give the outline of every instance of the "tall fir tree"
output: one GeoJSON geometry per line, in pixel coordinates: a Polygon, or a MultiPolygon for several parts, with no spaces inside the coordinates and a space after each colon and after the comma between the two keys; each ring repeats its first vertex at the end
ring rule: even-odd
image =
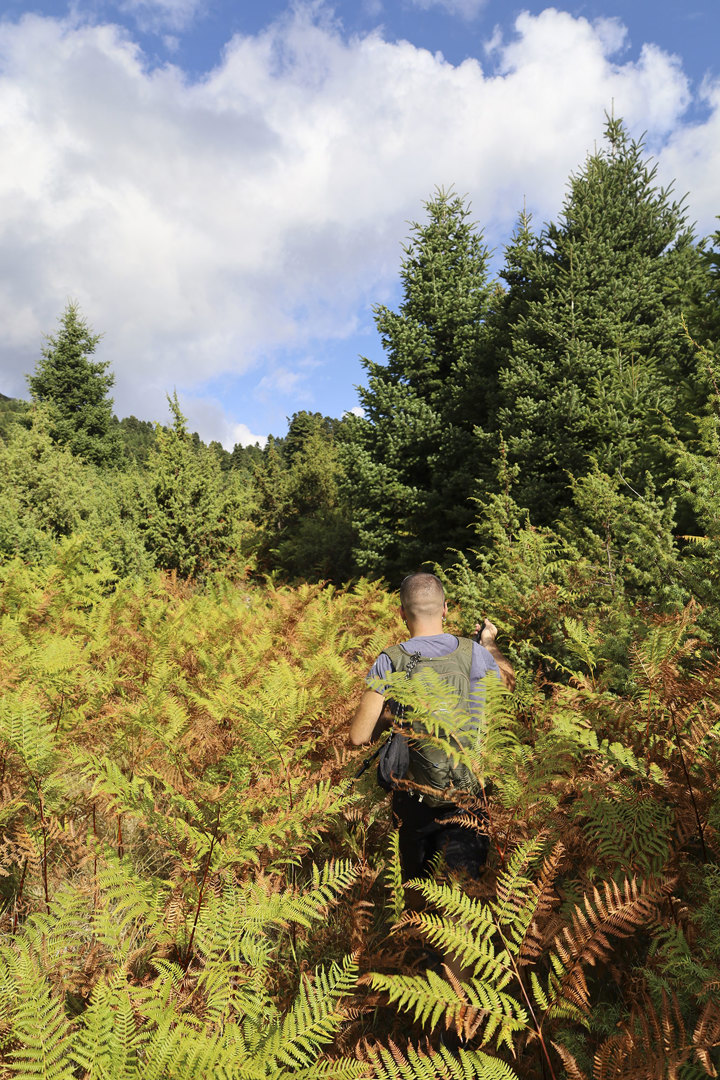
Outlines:
{"type": "Polygon", "coordinates": [[[76,303],[70,302],[59,320],[59,330],[55,336],[49,336],[34,374],[27,377],[33,401],[47,406],[51,417],[51,435],[54,441],[66,447],[75,455],[97,465],[116,464],[119,454],[117,435],[113,425],[112,400],[108,395],[114,381],[114,375],[108,372],[108,362],[91,360],[102,335],[94,334],[80,313],[76,303]]]}
{"type": "Polygon", "coordinates": [[[591,155],[578,175],[572,177],[561,219],[535,238],[524,221],[508,251],[507,290],[491,319],[492,345],[488,367],[497,371],[497,411],[485,432],[503,432],[510,461],[521,467],[517,497],[539,525],[551,522],[572,499],[570,480],[588,474],[594,466],[638,484],[649,469],[661,485],[671,469],[660,439],[666,415],[681,426],[701,394],[694,356],[683,330],[681,312],[703,269],[683,207],[655,184],[656,169],[645,160],[642,142],[632,141],[620,121],[609,118],[606,128],[607,148],[591,155]]]}
{"type": "Polygon", "coordinates": [[[462,197],[440,190],[426,204],[427,222],[413,224],[401,268],[403,298],[397,313],[381,305],[375,309],[375,319],[387,357],[385,364],[363,359],[369,384],[359,392],[365,416],[351,419],[344,434],[344,459],[356,533],[354,557],[361,571],[393,577],[443,557],[448,550],[467,543],[466,527],[473,517],[471,502],[475,449],[472,425],[483,420],[482,403],[473,393],[481,350],[482,328],[490,294],[487,276],[488,252],[462,197]]]}

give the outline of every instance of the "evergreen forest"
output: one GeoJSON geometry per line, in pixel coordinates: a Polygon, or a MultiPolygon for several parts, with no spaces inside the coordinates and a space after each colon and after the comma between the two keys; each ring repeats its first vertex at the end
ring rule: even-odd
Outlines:
{"type": "Polygon", "coordinates": [[[571,176],[558,220],[538,225],[522,212],[494,279],[490,253],[465,197],[441,188],[430,196],[402,249],[399,308],[375,307],[384,361],[364,361],[363,415],[294,412],[285,435],[230,452],[191,433],[176,394],[169,395],[170,424],[116,417],[100,334],[70,302],[28,376],[29,400],[0,398],[0,1080],[351,1080],[701,1080],[720,1071],[720,233],[696,237],[682,200],[660,186],[645,147],[609,118],[603,143],[571,176]],[[388,799],[347,736],[374,657],[405,634],[396,602],[399,580],[420,568],[439,574],[450,603],[449,631],[467,636],[488,615],[516,672],[515,690],[488,684],[480,728],[459,744],[441,688],[417,679],[398,688],[430,741],[470,768],[483,785],[491,854],[480,882],[450,874],[440,861],[432,878],[405,882],[388,799]]]}

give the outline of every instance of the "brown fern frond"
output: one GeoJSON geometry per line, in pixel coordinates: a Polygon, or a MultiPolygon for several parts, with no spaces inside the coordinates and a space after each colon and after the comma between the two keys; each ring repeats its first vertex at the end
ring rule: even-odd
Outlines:
{"type": "Polygon", "coordinates": [[[652,881],[639,883],[633,878],[624,881],[622,889],[613,881],[603,883],[602,891],[595,886],[591,896],[586,895],[572,912],[572,927],[566,926],[555,937],[551,946],[566,969],[561,978],[563,996],[585,1011],[589,1005],[588,989],[583,969],[587,965],[593,966],[608,959],[613,951],[609,936],[622,938],[630,936],[642,925],[657,918],[657,905],[669,887],[652,881]]]}
{"type": "Polygon", "coordinates": [[[699,1020],[691,1040],[688,1035],[677,998],[664,992],[659,1013],[650,999],[644,995],[639,1007],[634,1009],[629,1021],[624,1024],[622,1033],[606,1040],[595,1055],[593,1080],[672,1080],[678,1080],[681,1068],[694,1057],[709,1077],[718,1076],[708,1053],[720,1044],[720,1010],[715,1002],[709,1002],[699,1020]]]}
{"type": "Polygon", "coordinates": [[[707,1001],[698,1020],[693,1033],[692,1042],[695,1056],[700,1064],[705,1070],[708,1076],[716,1077],[718,1073],[710,1058],[709,1050],[720,1046],[720,1004],[716,997],[707,1001]]]}
{"type": "Polygon", "coordinates": [[[551,1040],[551,1044],[560,1058],[567,1075],[567,1080],[588,1080],[587,1076],[579,1067],[575,1058],[569,1050],[561,1044],[551,1040]]]}
{"type": "Polygon", "coordinates": [[[548,942],[548,927],[547,922],[559,901],[555,888],[555,884],[565,851],[563,843],[558,841],[543,861],[539,876],[533,884],[531,891],[534,895],[535,909],[533,917],[520,948],[518,959],[519,964],[524,965],[536,962],[548,942]]]}
{"type": "Polygon", "coordinates": [[[358,949],[363,947],[367,939],[367,932],[372,923],[375,913],[375,905],[372,901],[360,899],[353,903],[349,912],[350,926],[350,938],[351,948],[358,949]]]}
{"type": "Polygon", "coordinates": [[[464,1003],[455,1011],[446,1013],[445,1020],[445,1025],[448,1030],[454,1029],[458,1036],[467,1040],[475,1036],[488,1015],[486,1010],[472,1005],[468,1002],[466,993],[459,979],[445,962],[442,966],[446,978],[452,987],[459,1002],[464,1003]]]}

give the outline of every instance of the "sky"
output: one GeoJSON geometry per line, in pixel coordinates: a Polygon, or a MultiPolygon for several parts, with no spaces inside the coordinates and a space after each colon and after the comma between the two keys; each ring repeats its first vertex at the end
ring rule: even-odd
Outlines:
{"type": "Polygon", "coordinates": [[[0,14],[0,393],[27,398],[27,379],[68,301],[74,300],[101,341],[96,356],[112,366],[116,413],[165,422],[168,393],[176,391],[193,430],[228,447],[285,433],[288,417],[302,408],[337,416],[358,407],[357,385],[365,382],[360,357],[383,359],[372,306],[399,304],[401,247],[436,187],[452,188],[466,198],[500,269],[503,249],[524,204],[538,227],[560,213],[569,176],[601,142],[605,113],[614,109],[658,164],[658,180],[684,196],[699,237],[715,232],[720,211],[720,3],[716,0],[590,0],[556,5],[508,0],[294,0],[41,0],[30,4],[8,0],[0,14]]]}

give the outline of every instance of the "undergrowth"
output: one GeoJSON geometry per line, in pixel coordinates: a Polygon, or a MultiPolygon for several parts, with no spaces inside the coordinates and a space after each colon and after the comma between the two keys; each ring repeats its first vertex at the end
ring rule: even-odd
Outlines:
{"type": "MultiPolygon", "coordinates": [[[[492,856],[482,882],[457,882],[439,869],[434,879],[408,885],[401,877],[396,830],[370,769],[358,783],[351,779],[363,756],[347,748],[346,729],[369,665],[384,645],[400,636],[393,600],[379,585],[276,587],[213,580],[194,587],[160,576],[111,591],[70,543],[49,573],[8,562],[0,577],[0,1078],[131,1080],[142,1078],[424,1077],[541,1080],[715,1076],[720,1062],[720,910],[718,758],[720,667],[693,637],[692,611],[647,621],[628,645],[622,693],[604,679],[579,626],[566,625],[560,678],[522,672],[516,696],[489,686],[482,732],[473,748],[456,750],[485,782],[492,856]]],[[[417,717],[432,710],[433,687],[408,689],[417,717]]],[[[426,736],[445,743],[450,732],[436,719],[426,736]]]]}

